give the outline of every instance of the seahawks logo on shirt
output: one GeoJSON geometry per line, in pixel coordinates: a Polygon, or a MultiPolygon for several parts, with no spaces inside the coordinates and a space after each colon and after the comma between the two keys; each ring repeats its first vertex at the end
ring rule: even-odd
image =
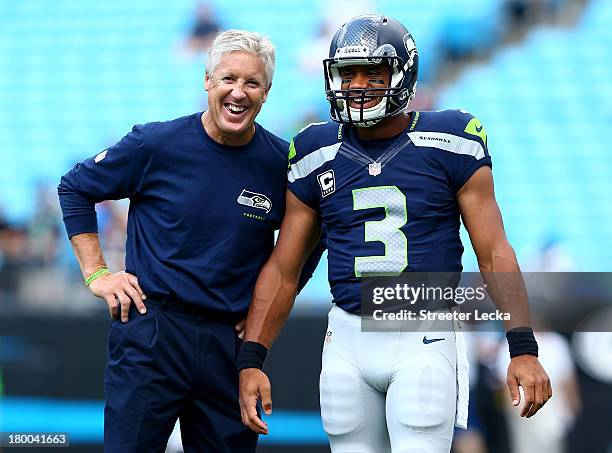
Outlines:
{"type": "Polygon", "coordinates": [[[265,210],[266,213],[269,213],[272,207],[272,203],[270,199],[265,195],[253,192],[243,189],[237,200],[238,203],[247,206],[265,210]]]}

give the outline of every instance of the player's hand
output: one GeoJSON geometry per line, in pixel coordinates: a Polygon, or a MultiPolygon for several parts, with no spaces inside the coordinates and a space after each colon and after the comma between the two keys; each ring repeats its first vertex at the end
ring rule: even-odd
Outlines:
{"type": "Polygon", "coordinates": [[[257,410],[257,401],[261,399],[263,410],[268,415],[272,413],[271,386],[269,379],[264,372],[256,368],[248,368],[240,371],[239,378],[239,399],[242,423],[256,433],[266,435],[268,434],[268,427],[266,423],[258,417],[257,410]]]}
{"type": "Polygon", "coordinates": [[[552,387],[548,376],[536,356],[525,354],[512,358],[508,368],[507,378],[507,382],[513,406],[518,406],[521,398],[519,388],[519,386],[523,387],[523,391],[525,398],[524,404],[519,416],[529,418],[539,411],[542,407],[552,396],[552,387]]]}
{"type": "Polygon", "coordinates": [[[122,322],[127,322],[130,305],[134,303],[141,314],[146,314],[146,307],[143,301],[147,298],[139,285],[136,276],[122,271],[117,273],[110,273],[102,276],[94,280],[88,287],[94,295],[104,299],[108,306],[112,318],[117,319],[120,311],[120,317],[122,322]]]}
{"type": "Polygon", "coordinates": [[[244,332],[246,324],[246,318],[245,318],[240,321],[241,322],[236,323],[234,327],[238,337],[242,340],[243,340],[244,336],[244,332]]]}

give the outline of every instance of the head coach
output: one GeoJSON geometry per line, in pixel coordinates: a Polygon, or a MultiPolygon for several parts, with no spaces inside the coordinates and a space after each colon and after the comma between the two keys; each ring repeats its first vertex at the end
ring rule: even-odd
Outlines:
{"type": "Polygon", "coordinates": [[[205,87],[208,93],[208,110],[169,121],[137,125],[116,144],[79,164],[61,178],[58,190],[65,225],[85,281],[93,294],[105,300],[113,319],[109,333],[105,383],[104,444],[107,452],[163,452],[176,419],[180,417],[184,451],[231,452],[254,452],[257,436],[241,423],[236,360],[241,341],[234,326],[246,316],[257,275],[273,249],[273,234],[284,214],[288,143],[267,131],[254,121],[267,97],[274,73],[275,51],[271,41],[257,34],[234,29],[221,33],[212,44],[206,66],[205,87]],[[124,273],[108,270],[99,244],[95,203],[126,198],[130,200],[124,273]]]}

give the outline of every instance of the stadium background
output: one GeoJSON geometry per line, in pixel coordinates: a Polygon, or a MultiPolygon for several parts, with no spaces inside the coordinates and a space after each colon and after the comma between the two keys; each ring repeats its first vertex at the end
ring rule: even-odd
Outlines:
{"type": "MultiPolygon", "coordinates": [[[[102,434],[102,375],[107,322],[104,306],[84,289],[61,224],[55,192],[59,177],[77,162],[108,147],[138,123],[172,118],[204,109],[203,72],[206,44],[213,29],[243,28],[267,34],[277,46],[277,63],[273,89],[257,121],[287,139],[306,123],[327,119],[321,68],[331,34],[345,19],[362,12],[382,12],[401,20],[414,35],[422,63],[414,109],[462,108],[476,114],[487,129],[498,198],[510,241],[525,269],[555,271],[609,271],[612,266],[612,156],[609,139],[612,128],[612,2],[605,0],[377,0],[299,1],[244,0],[238,3],[215,0],[205,5],[189,0],[162,1],[0,0],[0,431],[69,431],[74,450],[99,451],[102,434]]],[[[275,413],[270,421],[272,436],[262,440],[260,451],[327,452],[318,414],[317,382],[329,295],[324,263],[298,301],[293,316],[273,352],[269,366],[274,385],[275,413]]],[[[612,453],[612,380],[606,364],[611,362],[609,339],[599,340],[601,361],[581,358],[572,335],[567,334],[583,408],[564,432],[569,452],[612,453]]],[[[493,453],[511,451],[512,433],[504,427],[504,409],[491,352],[498,339],[475,339],[481,414],[487,413],[474,429],[493,453]]],[[[126,204],[119,202],[97,206],[104,247],[111,269],[121,270],[126,204]]],[[[467,245],[463,266],[468,270],[476,269],[475,258],[467,245]]]]}

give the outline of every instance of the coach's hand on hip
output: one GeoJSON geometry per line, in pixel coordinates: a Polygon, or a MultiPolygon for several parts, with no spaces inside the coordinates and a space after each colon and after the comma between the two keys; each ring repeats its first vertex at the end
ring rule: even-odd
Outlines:
{"type": "Polygon", "coordinates": [[[120,309],[121,322],[127,322],[130,305],[133,301],[141,315],[146,313],[146,307],[143,301],[146,297],[139,285],[136,276],[123,271],[115,273],[109,273],[94,280],[89,286],[92,293],[96,296],[104,299],[108,306],[112,319],[118,319],[120,309]]]}
{"type": "Polygon", "coordinates": [[[240,371],[239,376],[239,399],[242,422],[253,431],[259,434],[268,435],[268,427],[266,423],[260,419],[257,413],[257,401],[261,399],[263,409],[266,415],[272,414],[271,385],[269,379],[265,373],[259,369],[255,368],[247,368],[240,371]]]}
{"type": "Polygon", "coordinates": [[[524,354],[512,358],[508,368],[507,379],[508,386],[513,405],[518,406],[521,398],[519,388],[519,386],[523,387],[523,391],[525,399],[520,416],[529,418],[538,412],[543,406],[552,396],[552,387],[548,376],[536,356],[524,354]]]}

